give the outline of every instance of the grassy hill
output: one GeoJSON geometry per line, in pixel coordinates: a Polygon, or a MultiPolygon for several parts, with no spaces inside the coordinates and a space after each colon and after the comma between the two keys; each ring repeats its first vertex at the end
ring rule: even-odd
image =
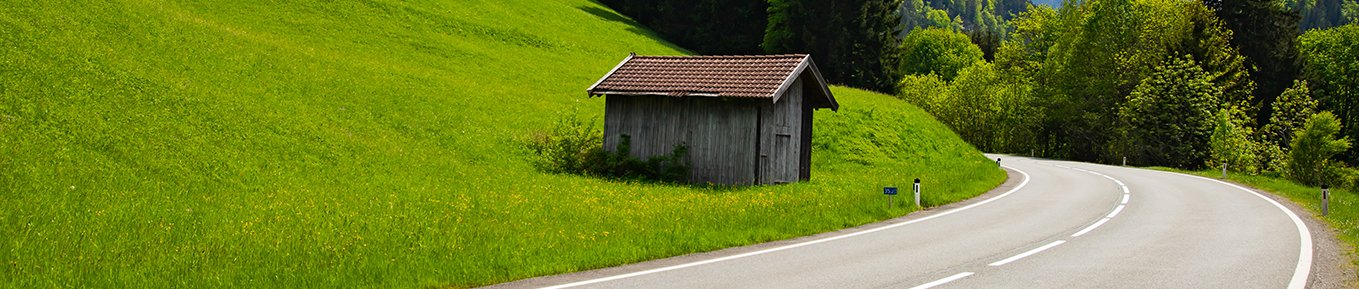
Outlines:
{"type": "Polygon", "coordinates": [[[587,0],[331,1],[72,1],[12,1],[0,10],[0,287],[375,287],[474,286],[798,236],[867,223],[908,213],[908,209],[885,209],[880,191],[884,185],[904,185],[917,176],[925,180],[927,204],[941,204],[973,196],[998,184],[1005,176],[989,161],[926,113],[891,97],[845,88],[832,89],[844,109],[815,115],[813,182],[778,186],[715,188],[631,183],[537,172],[520,140],[565,116],[602,117],[604,99],[586,97],[584,89],[628,54],[686,54],[606,8],[587,0]]]}

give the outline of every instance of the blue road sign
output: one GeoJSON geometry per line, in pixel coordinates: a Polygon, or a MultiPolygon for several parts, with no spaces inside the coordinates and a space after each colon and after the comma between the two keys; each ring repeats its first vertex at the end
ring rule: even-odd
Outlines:
{"type": "Polygon", "coordinates": [[[897,195],[897,188],[895,187],[884,187],[884,194],[887,195],[897,195]]]}

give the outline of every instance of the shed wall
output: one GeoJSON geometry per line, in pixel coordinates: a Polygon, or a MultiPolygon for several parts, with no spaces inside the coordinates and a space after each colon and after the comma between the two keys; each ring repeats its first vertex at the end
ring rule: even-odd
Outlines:
{"type": "Polygon", "coordinates": [[[687,97],[608,95],[606,99],[604,149],[614,151],[622,134],[630,136],[631,154],[644,159],[649,157],[670,154],[677,145],[684,144],[688,146],[688,161],[691,166],[689,182],[694,183],[710,182],[719,184],[742,185],[755,183],[755,145],[760,102],[755,100],[710,98],[706,97],[687,97]]]}
{"type": "Polygon", "coordinates": [[[803,77],[798,77],[791,85],[777,102],[772,104],[766,103],[761,105],[760,110],[759,156],[758,182],[764,184],[796,182],[800,179],[803,141],[803,77]]]}

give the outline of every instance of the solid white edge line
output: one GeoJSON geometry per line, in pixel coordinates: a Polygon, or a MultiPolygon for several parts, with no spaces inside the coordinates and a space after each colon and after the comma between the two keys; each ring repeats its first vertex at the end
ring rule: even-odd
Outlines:
{"type": "Polygon", "coordinates": [[[1031,250],[1005,259],[989,264],[989,266],[1001,266],[1009,263],[1029,256],[1043,251],[1064,243],[1067,242],[1064,240],[1059,240],[1048,244],[1031,250]]]}
{"type": "Polygon", "coordinates": [[[1110,218],[1105,217],[1107,218],[1103,218],[1095,223],[1083,229],[1072,235],[1070,236],[1073,237],[1078,237],[1083,235],[1089,232],[1110,220],[1110,218]]]}
{"type": "Polygon", "coordinates": [[[963,272],[957,274],[934,281],[924,284],[917,286],[909,288],[912,289],[926,289],[934,287],[948,283],[963,278],[967,277],[974,274],[974,272],[963,272]]]}
{"type": "Polygon", "coordinates": [[[1126,206],[1127,205],[1119,204],[1108,216],[1107,214],[1106,218],[1112,218],[1114,217],[1123,210],[1126,206]]]}
{"type": "Polygon", "coordinates": [[[1121,199],[1121,204],[1127,204],[1130,198],[1130,194],[1125,193],[1123,196],[1122,201],[1121,199]]]}
{"type": "Polygon", "coordinates": [[[940,213],[909,221],[866,230],[852,233],[793,244],[762,250],[700,261],[675,265],[630,273],[551,286],[541,287],[543,289],[556,289],[573,287],[621,279],[645,275],[679,269],[736,259],[764,254],[836,240],[862,235],[899,227],[924,221],[948,215],[985,204],[1007,196],[1025,187],[1030,182],[1030,176],[1026,172],[1010,166],[1002,165],[1002,167],[1008,168],[1020,173],[1024,178],[1019,185],[1000,195],[965,206],[940,213]]]}
{"type": "Polygon", "coordinates": [[[1252,194],[1272,204],[1286,214],[1294,223],[1299,233],[1300,247],[1298,261],[1293,275],[1287,288],[1290,289],[1305,289],[1310,273],[1312,260],[1313,246],[1309,230],[1300,218],[1290,210],[1274,200],[1252,190],[1230,183],[1210,178],[1173,172],[1165,172],[1169,173],[1207,180],[1233,187],[1252,194]]]}

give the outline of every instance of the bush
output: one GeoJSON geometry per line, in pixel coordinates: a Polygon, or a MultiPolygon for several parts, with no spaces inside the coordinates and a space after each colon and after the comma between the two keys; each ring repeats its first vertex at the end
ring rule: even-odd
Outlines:
{"type": "Polygon", "coordinates": [[[537,156],[533,163],[541,170],[552,173],[564,173],[622,179],[646,180],[670,182],[681,182],[687,179],[690,167],[686,161],[688,147],[678,144],[670,154],[641,160],[630,155],[630,136],[622,135],[618,145],[613,152],[602,150],[603,133],[593,120],[586,122],[572,116],[558,120],[551,130],[536,132],[530,135],[525,145],[537,156]]]}
{"type": "Polygon", "coordinates": [[[542,170],[553,173],[563,173],[586,174],[590,172],[592,164],[597,164],[606,158],[606,153],[602,150],[603,132],[598,129],[594,120],[586,122],[573,116],[558,120],[551,130],[534,132],[525,144],[537,157],[534,161],[535,166],[542,170]]]}
{"type": "Polygon", "coordinates": [[[1330,159],[1337,154],[1343,152],[1351,146],[1347,136],[1336,140],[1335,135],[1340,129],[1341,124],[1335,115],[1328,111],[1324,111],[1313,116],[1306,121],[1302,130],[1297,132],[1292,142],[1291,147],[1288,175],[1293,180],[1310,185],[1317,185],[1327,181],[1334,182],[1339,176],[1335,168],[1340,166],[1340,162],[1335,162],[1330,159]]]}
{"type": "Polygon", "coordinates": [[[1215,116],[1215,126],[1209,140],[1210,158],[1206,166],[1211,167],[1219,167],[1225,164],[1232,170],[1253,174],[1258,173],[1256,152],[1258,145],[1249,140],[1250,128],[1244,125],[1247,115],[1238,108],[1221,109],[1215,116]]]}

